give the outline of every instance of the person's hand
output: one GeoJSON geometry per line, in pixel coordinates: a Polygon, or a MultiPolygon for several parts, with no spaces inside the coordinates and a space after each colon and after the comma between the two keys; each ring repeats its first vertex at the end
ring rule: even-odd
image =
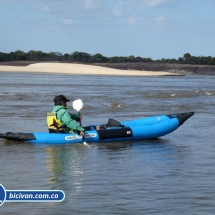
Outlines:
{"type": "Polygon", "coordinates": [[[82,120],[82,116],[80,114],[79,119],[80,117],[80,122],[82,120]]]}
{"type": "Polygon", "coordinates": [[[80,135],[83,137],[85,137],[85,132],[84,131],[80,131],[80,135]]]}

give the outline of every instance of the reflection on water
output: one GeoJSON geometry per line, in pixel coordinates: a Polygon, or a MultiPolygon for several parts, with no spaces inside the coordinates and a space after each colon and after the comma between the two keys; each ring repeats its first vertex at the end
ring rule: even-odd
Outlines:
{"type": "Polygon", "coordinates": [[[81,202],[86,204],[90,197],[86,197],[86,189],[92,199],[98,202],[100,195],[104,196],[108,195],[108,190],[115,193],[122,192],[128,192],[132,199],[134,196],[133,192],[131,195],[131,186],[136,180],[138,188],[143,183],[147,183],[155,178],[159,178],[174,177],[180,174],[180,168],[185,164],[187,150],[185,146],[177,146],[167,139],[158,138],[153,140],[133,142],[126,142],[102,143],[94,144],[90,149],[81,144],[60,146],[45,146],[46,158],[46,167],[49,172],[52,173],[52,177],[48,178],[51,190],[60,187],[65,191],[67,198],[65,200],[75,207],[80,204],[76,203],[82,199],[81,202]],[[95,189],[89,191],[89,187],[93,186],[95,189]]]}
{"type": "Polygon", "coordinates": [[[78,144],[77,144],[74,146],[66,145],[62,147],[63,146],[54,146],[56,147],[48,146],[46,148],[46,154],[47,170],[53,174],[52,177],[48,178],[48,180],[51,186],[49,187],[54,190],[57,186],[66,191],[71,189],[73,187],[72,192],[74,195],[81,190],[82,186],[82,178],[83,170],[81,162],[84,155],[84,151],[86,149],[78,144]]]}

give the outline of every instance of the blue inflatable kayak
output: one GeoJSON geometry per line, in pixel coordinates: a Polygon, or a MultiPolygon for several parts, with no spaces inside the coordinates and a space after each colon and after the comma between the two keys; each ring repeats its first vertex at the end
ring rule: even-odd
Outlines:
{"type": "MultiPolygon", "coordinates": [[[[130,121],[125,121],[119,122],[110,118],[108,122],[109,123],[100,125],[100,130],[95,130],[95,125],[90,125],[86,127],[85,132],[85,138],[87,143],[99,142],[116,141],[127,141],[138,140],[151,139],[163,136],[168,134],[174,131],[180,126],[189,118],[195,113],[193,112],[189,112],[187,113],[173,114],[165,115],[161,115],[144,118],[139,119],[130,121]]],[[[18,133],[9,132],[5,133],[0,133],[0,137],[8,140],[23,141],[32,143],[43,144],[67,144],[82,143],[83,141],[81,136],[74,132],[69,134],[41,132],[25,133],[18,133]]]]}

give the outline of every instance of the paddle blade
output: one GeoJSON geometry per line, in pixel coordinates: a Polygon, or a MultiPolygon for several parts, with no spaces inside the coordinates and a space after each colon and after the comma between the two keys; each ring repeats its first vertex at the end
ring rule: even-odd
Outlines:
{"type": "Polygon", "coordinates": [[[76,99],[78,100],[73,101],[73,107],[78,113],[80,109],[81,110],[83,106],[82,100],[80,99],[76,99]]]}

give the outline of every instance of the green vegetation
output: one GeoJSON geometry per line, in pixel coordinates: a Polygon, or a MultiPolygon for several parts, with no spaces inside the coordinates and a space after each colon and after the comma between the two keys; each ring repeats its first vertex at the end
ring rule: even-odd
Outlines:
{"type": "Polygon", "coordinates": [[[215,65],[215,57],[207,56],[209,57],[200,56],[198,57],[192,56],[188,53],[185,53],[184,56],[177,59],[166,59],[162,58],[161,60],[153,60],[149,58],[136,57],[132,55],[130,56],[120,56],[106,57],[99,53],[92,55],[87,53],[81,52],[76,51],[70,54],[62,54],[58,52],[53,52],[47,53],[40,51],[30,50],[30,51],[26,53],[22,51],[18,50],[14,52],[6,53],[0,52],[0,62],[17,61],[54,61],[71,62],[94,63],[114,63],[137,62],[150,62],[173,63],[185,64],[202,65],[215,65]]]}

